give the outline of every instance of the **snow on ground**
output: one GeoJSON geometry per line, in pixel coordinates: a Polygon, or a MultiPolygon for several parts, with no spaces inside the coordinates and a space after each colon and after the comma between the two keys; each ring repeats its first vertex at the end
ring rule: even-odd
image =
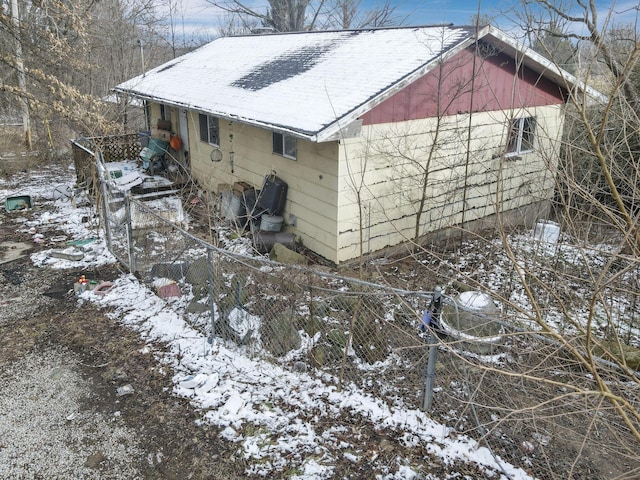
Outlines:
{"type": "MultiPolygon", "coordinates": [[[[297,479],[331,478],[335,463],[344,459],[355,461],[365,456],[376,471],[387,472],[383,478],[412,478],[419,475],[420,465],[410,464],[409,459],[397,458],[395,466],[382,464],[384,455],[359,449],[357,436],[349,443],[342,434],[352,430],[349,418],[356,417],[362,422],[368,422],[375,428],[393,432],[407,448],[420,446],[446,464],[471,462],[495,478],[526,479],[531,478],[525,471],[501,460],[472,438],[456,434],[454,429],[434,421],[420,410],[392,406],[356,388],[346,388],[340,391],[305,373],[293,373],[272,364],[251,359],[216,338],[210,344],[207,337],[191,326],[173,310],[170,303],[158,297],[132,275],[124,274],[114,282],[113,288],[103,296],[87,290],[78,295],[78,302],[93,302],[108,309],[115,320],[139,332],[148,342],[148,351],[173,372],[174,394],[190,399],[195,408],[202,409],[202,421],[221,427],[225,438],[238,444],[247,465],[247,473],[272,476],[286,466],[297,465],[297,479]],[[164,354],[154,347],[161,343],[168,348],[164,354]],[[240,429],[250,423],[254,428],[240,429]]],[[[91,267],[115,261],[95,228],[92,214],[87,207],[78,207],[70,199],[55,193],[57,185],[73,185],[73,171],[51,179],[50,175],[30,175],[28,184],[21,185],[19,193],[0,187],[0,198],[18,194],[31,196],[35,205],[47,203],[37,210],[37,220],[22,222],[34,241],[51,242],[45,233],[49,229],[63,230],[71,240],[88,240],[76,248],[84,254],[82,260],[72,261],[52,256],[52,252],[66,250],[55,246],[31,255],[35,265],[52,268],[91,267]]]]}
{"type": "MultiPolygon", "coordinates": [[[[347,429],[349,424],[341,424],[341,416],[356,415],[379,428],[386,428],[399,433],[407,447],[421,443],[432,454],[440,457],[446,463],[458,461],[473,462],[489,470],[500,470],[491,452],[472,439],[461,436],[452,440],[452,429],[429,419],[422,411],[389,407],[385,402],[354,388],[340,392],[307,374],[290,372],[272,364],[249,359],[218,340],[210,345],[206,337],[177,315],[167,303],[139,284],[133,276],[125,275],[116,281],[114,289],[103,297],[86,291],[80,295],[80,301],[93,301],[114,309],[111,315],[121,322],[139,331],[151,345],[162,341],[171,350],[163,359],[174,371],[174,393],[192,399],[192,404],[206,412],[201,420],[224,428],[224,437],[241,444],[244,456],[250,466],[248,472],[267,476],[288,465],[292,458],[301,463],[301,470],[315,472],[298,478],[330,478],[333,464],[339,460],[333,452],[340,451],[343,456],[369,454],[369,452],[359,452],[357,443],[350,444],[337,440],[336,434],[347,429]],[[239,432],[241,425],[251,423],[257,431],[254,435],[244,436],[239,432]],[[320,432],[318,424],[331,426],[320,432]]],[[[502,464],[512,479],[530,478],[522,470],[502,464]]]]}

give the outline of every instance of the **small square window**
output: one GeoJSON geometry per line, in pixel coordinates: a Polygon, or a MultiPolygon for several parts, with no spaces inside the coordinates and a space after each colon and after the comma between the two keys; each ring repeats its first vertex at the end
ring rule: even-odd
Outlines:
{"type": "Polygon", "coordinates": [[[218,118],[210,115],[199,114],[199,118],[200,136],[201,141],[214,145],[218,146],[220,141],[219,130],[219,123],[218,118]]]}
{"type": "Polygon", "coordinates": [[[297,139],[290,135],[273,132],[273,153],[295,160],[297,157],[297,139]]]}
{"type": "Polygon", "coordinates": [[[532,151],[534,149],[536,122],[535,117],[524,117],[511,120],[507,144],[506,153],[515,155],[532,151]]]}

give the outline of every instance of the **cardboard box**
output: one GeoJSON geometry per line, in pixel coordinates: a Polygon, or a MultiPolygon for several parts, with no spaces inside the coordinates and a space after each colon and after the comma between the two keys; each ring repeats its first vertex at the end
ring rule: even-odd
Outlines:
{"type": "Polygon", "coordinates": [[[241,181],[242,182],[235,182],[233,185],[233,189],[234,193],[241,195],[247,190],[251,189],[252,187],[249,183],[241,181]]]}
{"type": "Polygon", "coordinates": [[[167,130],[171,130],[171,122],[170,120],[166,120],[158,119],[157,122],[157,127],[158,129],[167,130]]]}
{"type": "Polygon", "coordinates": [[[171,133],[171,131],[154,128],[152,129],[151,130],[151,137],[153,138],[162,140],[168,142],[170,141],[171,133]]]}

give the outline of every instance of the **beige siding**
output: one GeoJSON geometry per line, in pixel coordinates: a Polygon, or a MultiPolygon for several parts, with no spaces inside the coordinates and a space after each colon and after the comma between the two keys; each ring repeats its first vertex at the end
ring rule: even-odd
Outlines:
{"type": "Polygon", "coordinates": [[[552,197],[559,139],[562,130],[563,106],[534,107],[528,111],[474,113],[469,124],[469,115],[442,118],[438,127],[437,119],[420,120],[401,124],[373,126],[363,129],[363,138],[346,140],[340,152],[339,262],[349,259],[359,250],[359,211],[356,191],[360,191],[365,251],[374,251],[415,238],[417,212],[425,177],[425,166],[429,164],[426,180],[425,203],[419,226],[419,235],[523,206],[552,197]],[[511,117],[536,116],[536,151],[516,157],[503,156],[508,122],[511,117]],[[471,153],[467,156],[467,144],[471,153]]]}
{"type": "Polygon", "coordinates": [[[151,125],[150,125],[152,128],[156,126],[158,118],[159,120],[160,118],[160,105],[156,103],[151,103],[149,107],[149,114],[151,125]]]}
{"type": "MultiPolygon", "coordinates": [[[[285,230],[294,232],[306,247],[336,263],[358,257],[361,245],[365,253],[414,239],[419,203],[426,177],[425,200],[417,236],[551,198],[553,191],[558,142],[562,128],[563,106],[546,106],[529,111],[476,113],[471,116],[461,115],[444,118],[365,127],[360,137],[320,144],[299,140],[297,161],[272,154],[272,131],[220,120],[220,148],[224,159],[215,163],[210,160],[210,153],[216,147],[200,141],[198,112],[188,111],[191,172],[198,183],[208,190],[218,192],[220,185],[243,180],[261,189],[263,178],[273,172],[289,185],[285,210],[285,230]],[[512,115],[537,117],[536,151],[517,157],[503,156],[508,122],[512,115]],[[362,226],[362,243],[360,236],[360,222],[362,226]]],[[[159,107],[153,104],[151,112],[153,122],[159,115],[159,107]]],[[[172,122],[178,122],[177,111],[172,110],[172,122]]]]}
{"type": "Polygon", "coordinates": [[[199,140],[198,112],[188,112],[191,171],[197,182],[212,192],[218,192],[220,184],[230,184],[243,180],[260,189],[265,177],[273,172],[289,185],[284,216],[287,231],[294,232],[306,247],[335,262],[335,255],[337,243],[337,207],[338,203],[337,184],[337,141],[320,145],[298,139],[296,161],[272,153],[272,131],[266,130],[227,121],[220,121],[220,149],[224,155],[222,161],[215,163],[210,160],[210,153],[215,147],[199,140]],[[233,151],[233,171],[230,160],[233,151]]]}

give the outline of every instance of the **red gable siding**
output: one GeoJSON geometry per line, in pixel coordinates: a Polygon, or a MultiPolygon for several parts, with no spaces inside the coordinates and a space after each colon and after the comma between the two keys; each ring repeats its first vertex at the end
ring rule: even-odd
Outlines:
{"type": "Polygon", "coordinates": [[[461,52],[442,66],[435,69],[411,84],[365,114],[361,117],[364,125],[411,120],[463,113],[500,110],[516,108],[559,104],[564,102],[565,92],[560,86],[525,67],[521,67],[516,78],[516,61],[503,53],[484,58],[476,57],[476,76],[473,80],[473,50],[468,49],[461,52]],[[473,109],[469,108],[473,98],[473,109]],[[441,92],[440,99],[437,92],[441,92]]]}

